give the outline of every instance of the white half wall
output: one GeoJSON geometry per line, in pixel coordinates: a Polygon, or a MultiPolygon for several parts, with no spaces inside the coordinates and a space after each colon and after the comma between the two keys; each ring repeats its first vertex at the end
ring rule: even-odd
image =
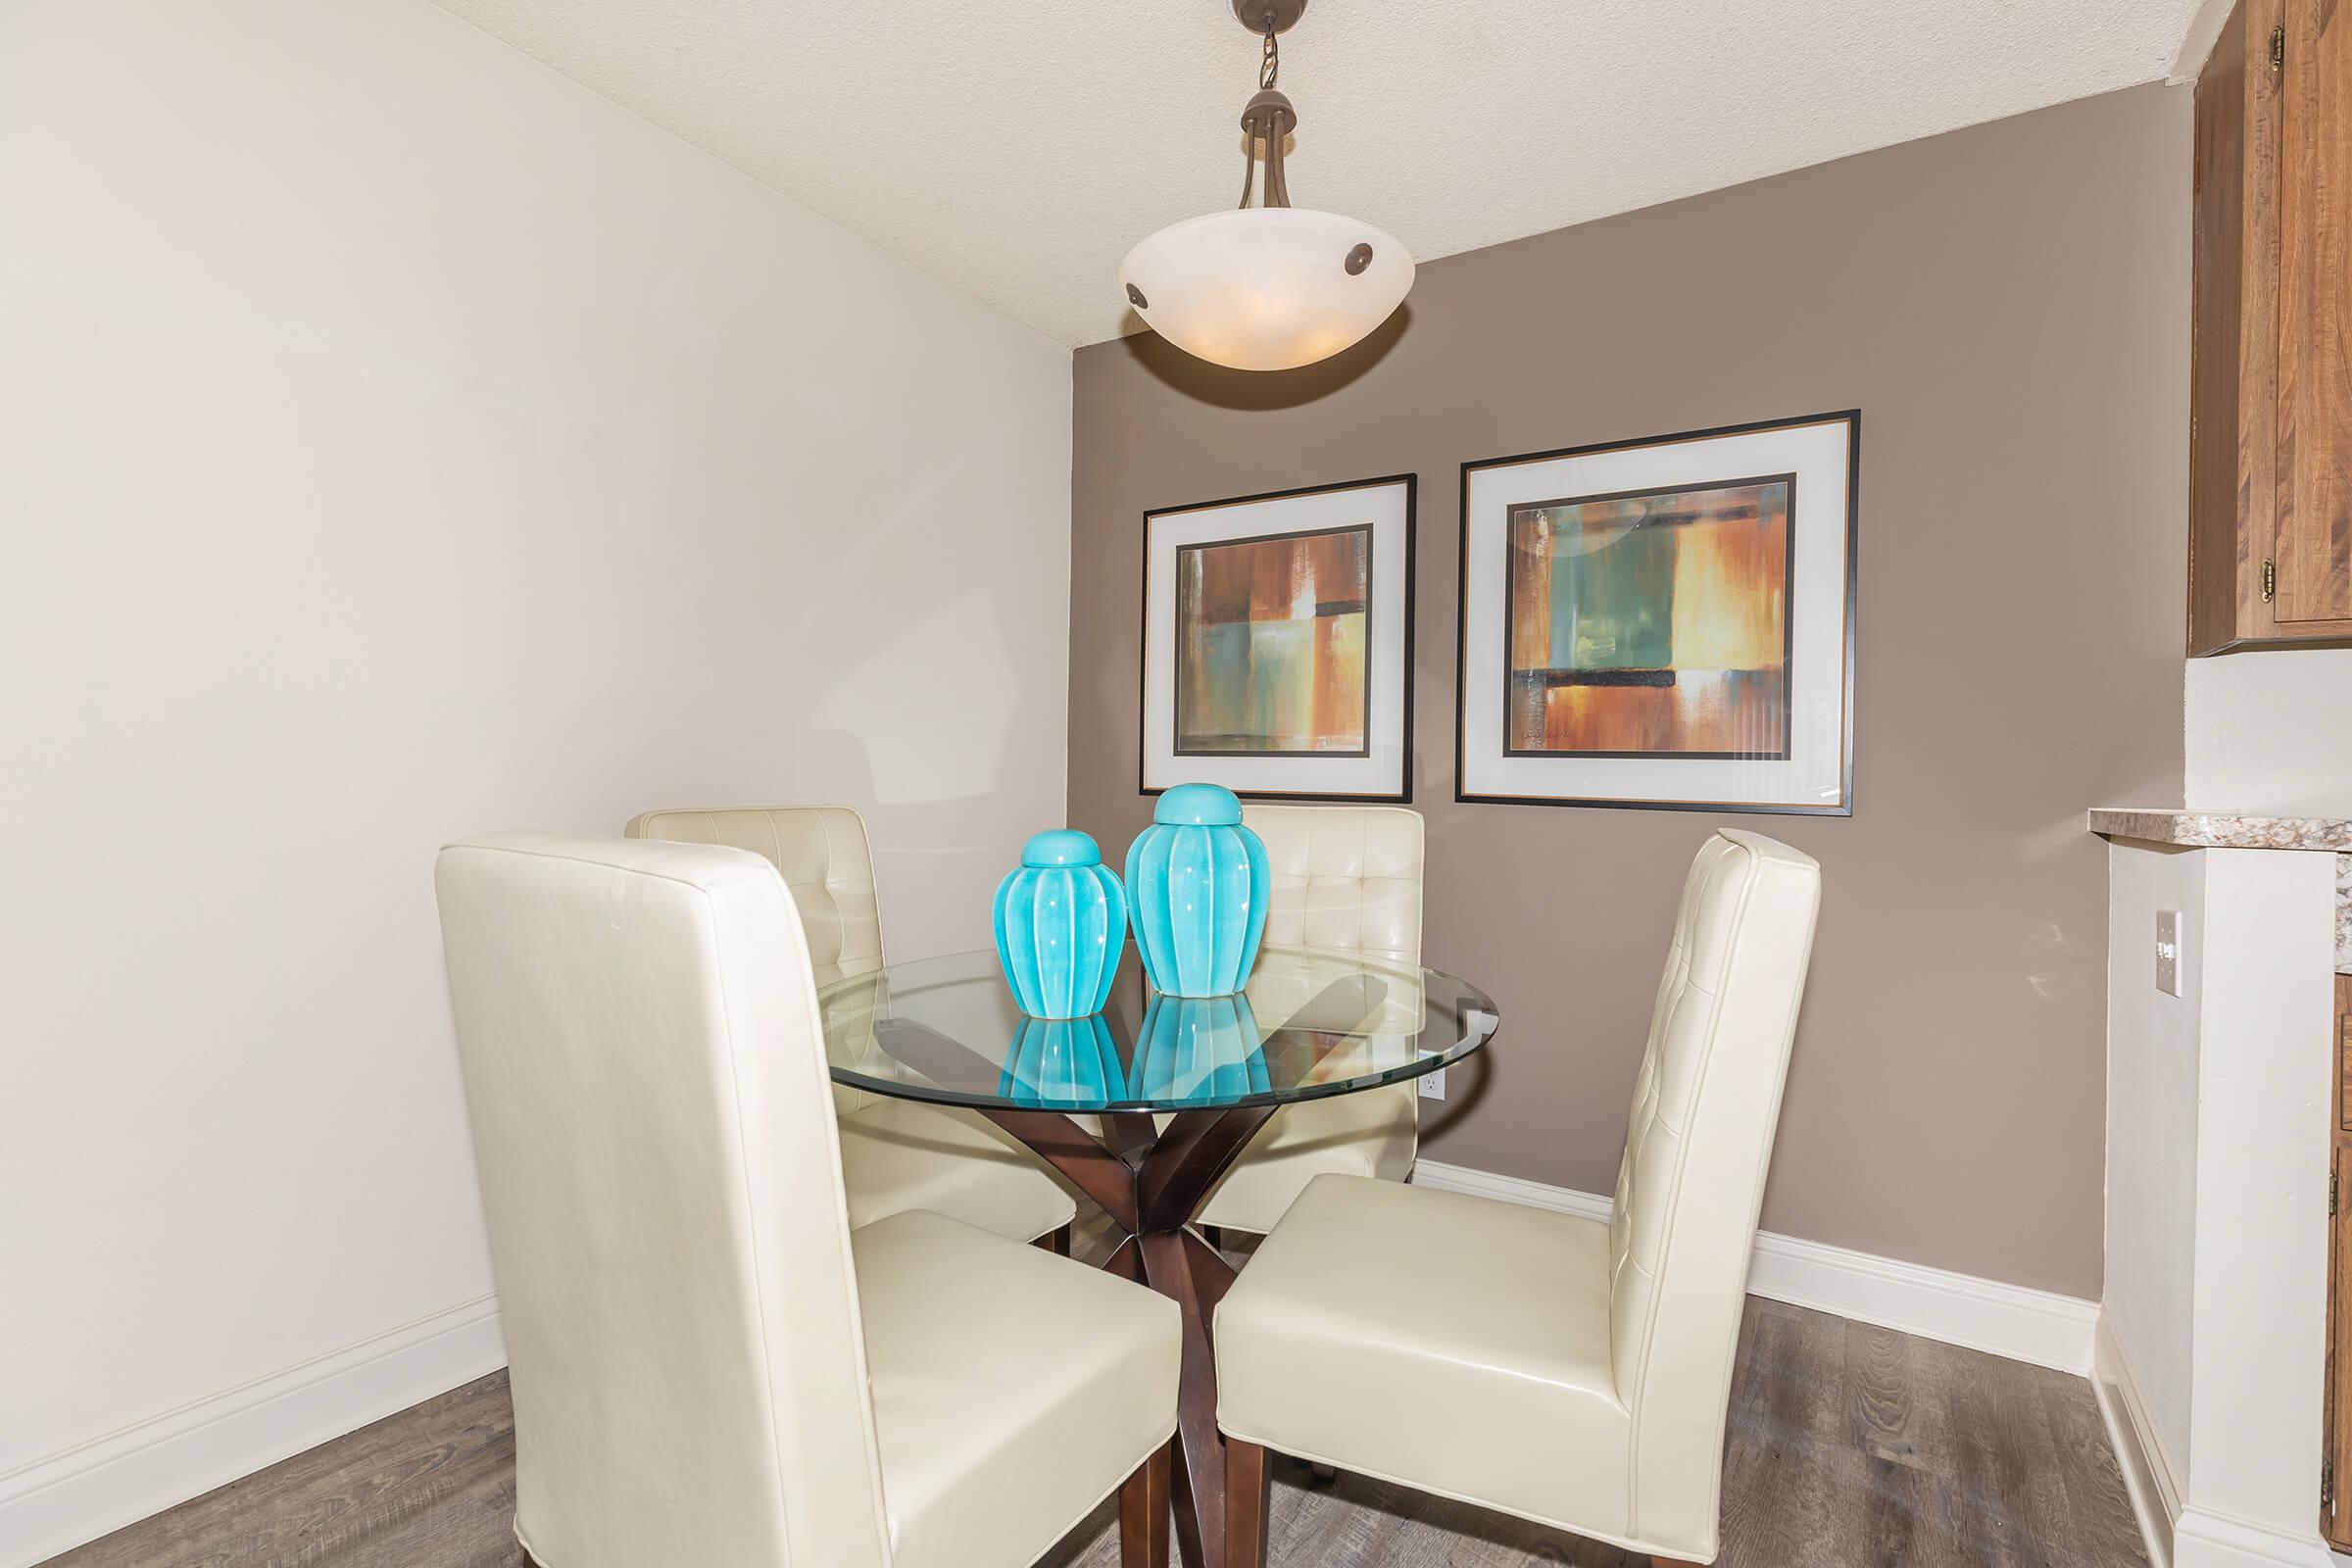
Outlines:
{"type": "Polygon", "coordinates": [[[2191,808],[2276,815],[2352,816],[2352,649],[2266,649],[2186,661],[2185,678],[2185,805],[2191,808]]]}
{"type": "Polygon", "coordinates": [[[2328,1561],[2317,1531],[2325,1357],[2333,1016],[2330,934],[2335,858],[2326,852],[2171,848],[2125,840],[2111,845],[2109,1150],[2106,1295],[2098,1346],[2098,1389],[2154,1559],[2173,1568],[2240,1568],[2328,1561]],[[2155,989],[2155,914],[2162,908],[2181,913],[2181,997],[2155,989]]]}
{"type": "Polygon", "coordinates": [[[2196,850],[2139,842],[2109,843],[2109,1002],[2105,1310],[2109,1331],[2126,1358],[2163,1462],[2178,1476],[2188,1455],[2198,1162],[2199,1054],[2205,928],[2206,855],[2196,850]],[[2177,912],[2182,937],[2178,998],[2157,989],[2155,950],[2157,914],[2177,912]]]}
{"type": "Polygon", "coordinates": [[[612,832],[649,806],[846,801],[869,813],[893,950],[907,955],[986,944],[988,896],[1027,832],[1064,819],[1071,407],[1068,353],[419,0],[84,0],[0,7],[0,1491],[70,1449],[119,1455],[170,1417],[484,1298],[491,1289],[450,1031],[429,874],[441,842],[490,827],[612,832]]]}
{"type": "Polygon", "coordinates": [[[2322,853],[2207,849],[2198,1126],[2190,1436],[2182,1466],[2187,1504],[2176,1534],[2175,1568],[2235,1568],[2239,1560],[2325,1565],[2328,1556],[2317,1533],[2327,1325],[2328,1200],[2332,1140],[2332,857],[2322,853]]]}

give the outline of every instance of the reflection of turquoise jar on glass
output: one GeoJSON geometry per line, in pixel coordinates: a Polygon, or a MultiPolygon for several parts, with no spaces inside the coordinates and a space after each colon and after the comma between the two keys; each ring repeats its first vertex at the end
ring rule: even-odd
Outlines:
{"type": "Polygon", "coordinates": [[[1126,859],[1128,897],[1134,911],[1137,945],[1153,989],[1177,997],[1224,997],[1240,991],[1255,959],[1265,922],[1270,884],[1269,857],[1257,835],[1242,823],[1241,804],[1231,791],[1212,784],[1183,784],[1166,790],[1155,805],[1153,824],[1135,840],[1126,859]]]}
{"type": "Polygon", "coordinates": [[[1064,1019],[1025,1018],[1010,1045],[1000,1082],[1000,1094],[1016,1104],[1046,1108],[1094,1108],[1126,1098],[1126,1072],[1106,1019],[1099,1012],[1091,1016],[1064,1019]]]}
{"type": "Polygon", "coordinates": [[[1263,1051],[1263,1038],[1246,994],[1190,999],[1162,994],[1151,998],[1135,1051],[1134,1096],[1173,1103],[1210,1102],[1269,1090],[1270,1080],[1263,1051]]]}
{"type": "Polygon", "coordinates": [[[1108,997],[1126,930],[1126,902],[1117,877],[1102,864],[1098,844],[1085,832],[1063,829],[1041,832],[1026,841],[1021,867],[1001,883],[994,905],[995,938],[1000,960],[1021,1009],[1035,1018],[1076,1019],[1102,1010],[1108,997]]]}

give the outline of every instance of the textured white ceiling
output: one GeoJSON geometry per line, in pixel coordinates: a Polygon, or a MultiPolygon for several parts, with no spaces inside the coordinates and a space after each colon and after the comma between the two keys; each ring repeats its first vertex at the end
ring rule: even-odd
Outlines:
{"type": "MultiPolygon", "coordinates": [[[[1131,243],[1163,223],[1235,203],[1242,177],[1238,114],[1254,87],[1258,46],[1218,0],[443,0],[445,8],[774,187],[1065,343],[1080,346],[1138,328],[1114,283],[1117,263],[1131,243]]],[[[2198,0],[1315,0],[1284,41],[1282,83],[1301,117],[1289,167],[1295,203],[1343,211],[1391,230],[1422,261],[2165,76],[2198,0]]]]}

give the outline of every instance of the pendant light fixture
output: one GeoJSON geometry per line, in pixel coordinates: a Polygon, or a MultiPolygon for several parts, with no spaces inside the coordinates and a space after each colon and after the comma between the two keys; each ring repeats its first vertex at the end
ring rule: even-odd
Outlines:
{"type": "Polygon", "coordinates": [[[1354,345],[1390,316],[1410,288],[1415,269],[1411,258],[1392,236],[1362,221],[1340,215],[1291,206],[1284,166],[1285,138],[1299,122],[1292,103],[1278,88],[1280,34],[1298,20],[1307,0],[1231,0],[1238,20],[1263,42],[1258,90],[1243,112],[1246,172],[1240,207],[1177,222],[1141,241],[1122,262],[1119,278],[1128,302],[1150,326],[1192,355],[1235,369],[1279,370],[1316,363],[1354,345]],[[1261,206],[1250,205],[1261,155],[1265,165],[1261,206]]]}

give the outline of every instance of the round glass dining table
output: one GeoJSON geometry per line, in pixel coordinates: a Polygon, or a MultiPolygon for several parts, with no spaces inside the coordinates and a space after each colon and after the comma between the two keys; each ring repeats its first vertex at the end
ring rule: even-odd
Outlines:
{"type": "Polygon", "coordinates": [[[1115,1247],[1103,1266],[1175,1299],[1182,1310],[1183,1353],[1172,1493],[1177,1541],[1189,1568],[1222,1568],[1224,1501],[1210,1322],[1235,1271],[1192,1225],[1210,1189],[1281,1105],[1405,1082],[1463,1058],[1492,1039],[1500,1021],[1493,1001],[1470,983],[1403,959],[1341,951],[1263,947],[1242,994],[1183,999],[1152,991],[1129,945],[1104,1010],[1088,1018],[1050,1021],[1022,1014],[991,951],[901,963],[828,984],[818,994],[830,1072],[835,1083],[867,1093],[967,1108],[986,1117],[1045,1159],[1103,1208],[1115,1229],[1115,1247]]]}

